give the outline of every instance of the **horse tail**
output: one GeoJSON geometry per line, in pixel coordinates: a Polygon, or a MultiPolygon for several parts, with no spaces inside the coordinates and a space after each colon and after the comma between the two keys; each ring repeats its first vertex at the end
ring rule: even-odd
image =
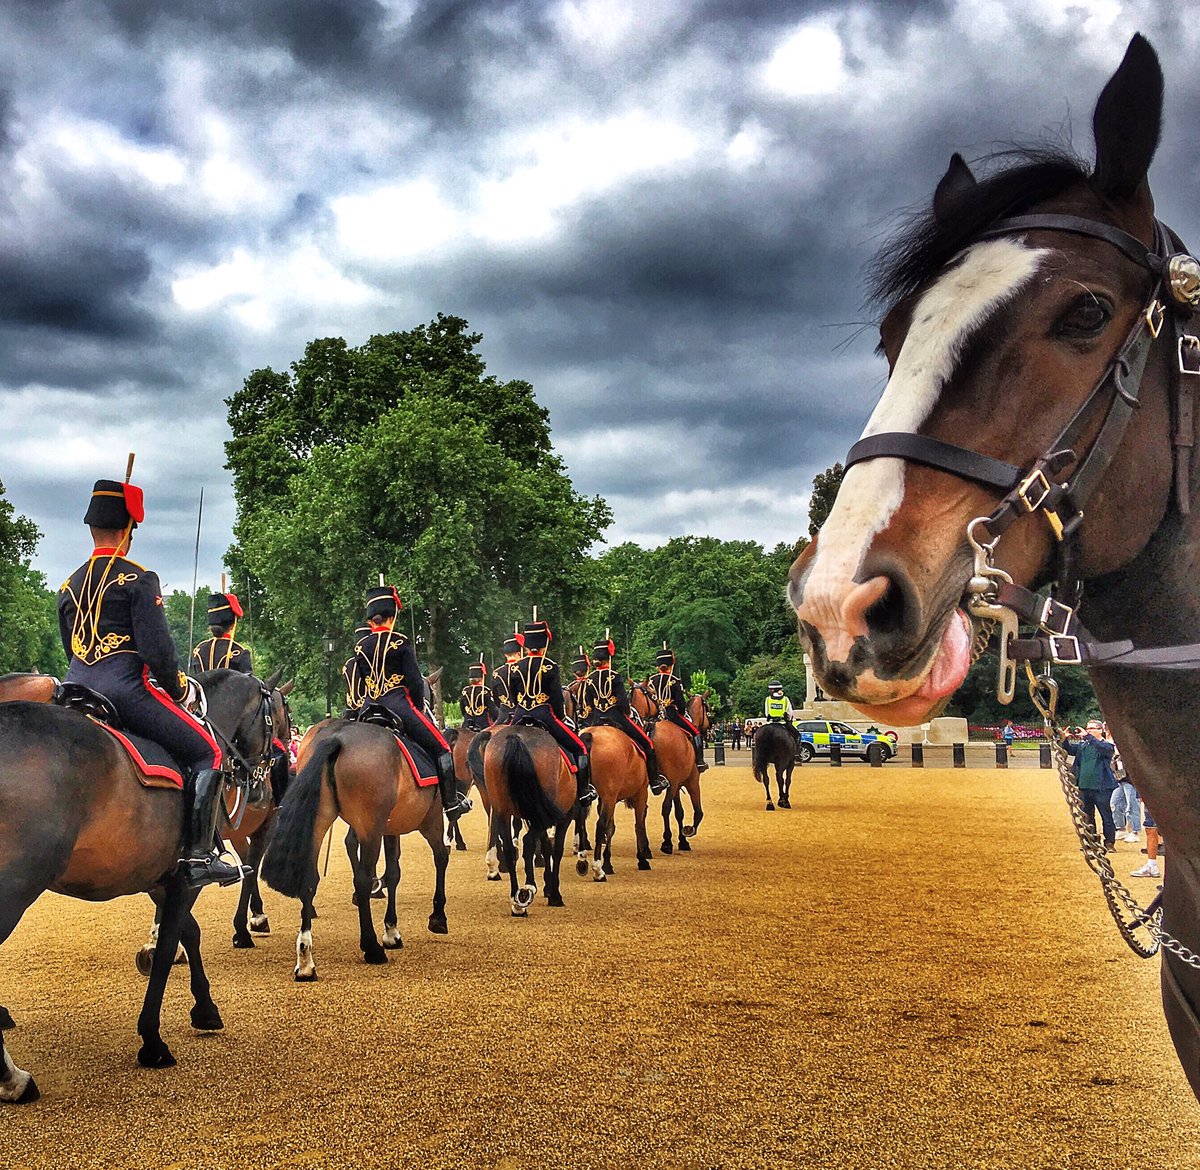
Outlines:
{"type": "Polygon", "coordinates": [[[475,784],[481,788],[485,788],[484,757],[484,750],[492,735],[491,731],[482,731],[474,737],[468,750],[467,761],[467,767],[475,784]]]}
{"type": "MultiPolygon", "coordinates": [[[[541,832],[562,821],[563,812],[551,799],[541,785],[533,758],[525,742],[517,735],[511,735],[504,741],[502,765],[513,800],[519,811],[521,818],[526,821],[533,832],[541,832]]],[[[558,749],[555,744],[553,749],[556,753],[558,749]]]]}
{"type": "Polygon", "coordinates": [[[302,899],[310,883],[315,861],[313,837],[318,813],[323,782],[327,779],[336,799],[334,764],[343,746],[336,732],[320,742],[289,788],[272,822],[268,844],[260,873],[266,883],[284,896],[302,899]]]}

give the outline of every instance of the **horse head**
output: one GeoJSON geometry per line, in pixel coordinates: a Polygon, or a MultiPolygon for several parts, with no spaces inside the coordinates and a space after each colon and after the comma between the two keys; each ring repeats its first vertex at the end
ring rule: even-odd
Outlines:
{"type": "Polygon", "coordinates": [[[852,702],[872,718],[906,726],[929,719],[962,683],[982,639],[962,602],[976,564],[967,529],[976,517],[993,517],[1007,501],[1003,539],[992,540],[996,565],[1020,585],[1036,586],[1055,577],[1068,525],[1074,554],[1069,573],[1081,581],[1119,572],[1141,554],[1168,510],[1172,488],[1172,364],[1178,357],[1153,341],[1162,322],[1164,228],[1157,224],[1145,176],[1159,139],[1163,78],[1153,49],[1138,35],[1098,99],[1093,117],[1096,157],[1092,170],[1060,151],[1007,151],[997,172],[978,180],[957,154],[935,192],[930,213],[905,231],[877,262],[874,291],[886,309],[879,334],[890,372],[885,390],[852,454],[835,506],[817,538],[791,566],[789,593],[820,684],[829,695],[852,702]],[[1086,482],[1087,506],[1052,514],[1064,488],[1086,482]]]}

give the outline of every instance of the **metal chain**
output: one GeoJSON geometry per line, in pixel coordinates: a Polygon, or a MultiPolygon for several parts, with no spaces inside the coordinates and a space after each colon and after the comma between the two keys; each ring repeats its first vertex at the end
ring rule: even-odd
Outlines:
{"type": "Polygon", "coordinates": [[[1045,732],[1051,746],[1061,787],[1077,834],[1085,861],[1099,879],[1106,902],[1120,934],[1130,948],[1141,958],[1151,958],[1163,947],[1189,966],[1200,969],[1200,956],[1161,927],[1162,907],[1158,905],[1152,910],[1142,907],[1134,895],[1116,876],[1103,841],[1096,831],[1094,821],[1084,810],[1079,788],[1075,781],[1070,758],[1063,747],[1061,727],[1055,717],[1058,689],[1047,664],[1044,675],[1035,675],[1029,668],[1031,699],[1043,717],[1045,732]],[[1143,931],[1150,937],[1148,942],[1139,937],[1138,931],[1143,931]]]}

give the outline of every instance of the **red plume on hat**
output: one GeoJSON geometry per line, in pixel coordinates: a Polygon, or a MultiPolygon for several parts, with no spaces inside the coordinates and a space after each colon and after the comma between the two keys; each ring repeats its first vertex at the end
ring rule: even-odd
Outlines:
{"type": "Polygon", "coordinates": [[[125,506],[131,518],[139,524],[143,522],[145,513],[144,506],[144,496],[142,488],[126,481],[122,486],[125,506]]]}

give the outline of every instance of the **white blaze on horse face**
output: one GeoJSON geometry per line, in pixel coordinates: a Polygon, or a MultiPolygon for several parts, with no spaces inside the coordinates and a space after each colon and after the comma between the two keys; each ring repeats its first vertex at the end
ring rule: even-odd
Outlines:
{"type": "MultiPolygon", "coordinates": [[[[974,245],[917,301],[908,333],[883,394],[863,432],[863,437],[886,432],[915,432],[928,419],[969,338],[1033,276],[1045,251],[1026,247],[1013,239],[999,239],[974,245]]],[[[820,532],[816,555],[804,585],[799,617],[821,631],[829,661],[845,661],[856,638],[868,633],[860,618],[851,629],[842,614],[873,540],[885,529],[904,500],[905,461],[895,458],[878,458],[854,465],[846,474],[832,512],[820,532]]]]}

